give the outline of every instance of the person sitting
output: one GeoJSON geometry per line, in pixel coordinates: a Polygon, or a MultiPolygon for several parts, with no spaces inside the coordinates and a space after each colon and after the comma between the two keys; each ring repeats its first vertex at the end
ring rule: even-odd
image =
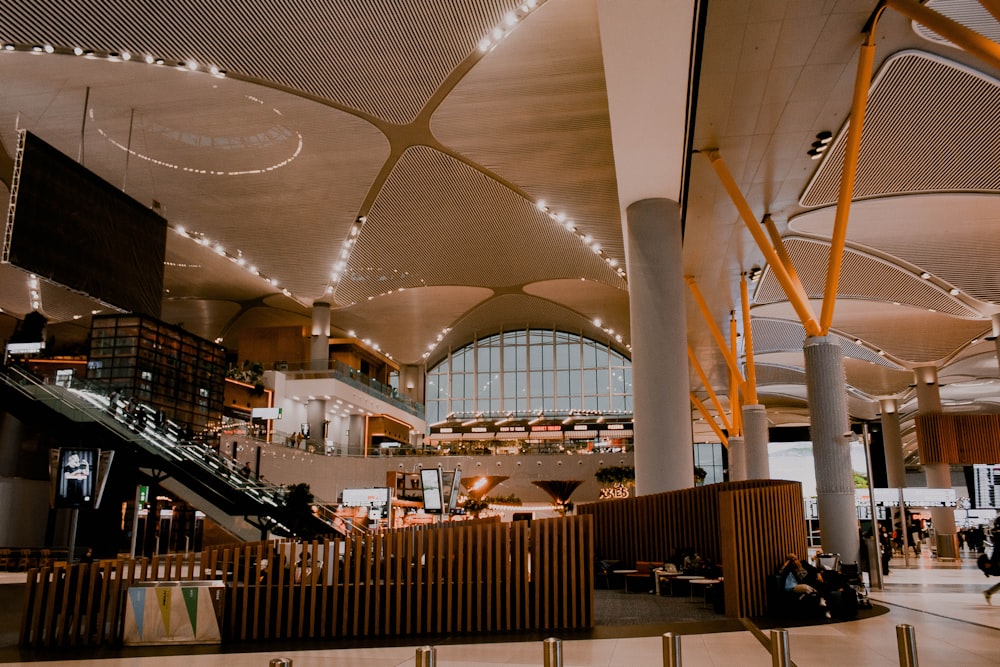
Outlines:
{"type": "Polygon", "coordinates": [[[822,574],[819,570],[807,562],[800,560],[795,553],[789,553],[779,572],[779,578],[786,593],[795,596],[798,602],[816,606],[822,608],[824,617],[828,619],[832,616],[827,606],[826,589],[822,574]]]}
{"type": "Polygon", "coordinates": [[[690,575],[701,574],[704,567],[704,562],[701,556],[696,552],[692,552],[684,557],[682,569],[683,572],[690,575]]]}

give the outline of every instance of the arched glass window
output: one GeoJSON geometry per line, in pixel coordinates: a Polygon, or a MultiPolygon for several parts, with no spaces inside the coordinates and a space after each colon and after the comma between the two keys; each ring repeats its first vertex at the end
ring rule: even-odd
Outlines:
{"type": "Polygon", "coordinates": [[[432,423],[444,420],[451,412],[457,415],[481,413],[498,416],[512,413],[521,415],[541,411],[553,415],[585,410],[611,414],[630,414],[632,410],[632,384],[631,361],[604,343],[566,332],[534,329],[505,332],[482,338],[456,350],[427,372],[426,411],[427,420],[432,423]]]}

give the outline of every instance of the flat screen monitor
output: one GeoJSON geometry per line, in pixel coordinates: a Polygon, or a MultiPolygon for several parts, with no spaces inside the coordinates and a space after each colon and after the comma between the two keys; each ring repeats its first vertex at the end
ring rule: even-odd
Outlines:
{"type": "Polygon", "coordinates": [[[61,448],[59,454],[56,481],[56,507],[93,507],[95,500],[95,495],[98,472],[97,466],[98,450],[94,449],[81,449],[61,448]]]}
{"type": "Polygon", "coordinates": [[[15,162],[15,188],[11,188],[11,198],[2,258],[14,266],[125,311],[159,317],[161,313],[167,224],[165,219],[31,133],[22,130],[15,162]]]}

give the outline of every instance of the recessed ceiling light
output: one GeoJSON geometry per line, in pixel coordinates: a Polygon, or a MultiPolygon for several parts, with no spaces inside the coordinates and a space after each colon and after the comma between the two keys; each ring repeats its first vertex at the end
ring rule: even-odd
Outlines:
{"type": "Polygon", "coordinates": [[[922,272],[920,275],[921,278],[926,280],[930,278],[931,276],[931,274],[927,272],[922,272]]]}

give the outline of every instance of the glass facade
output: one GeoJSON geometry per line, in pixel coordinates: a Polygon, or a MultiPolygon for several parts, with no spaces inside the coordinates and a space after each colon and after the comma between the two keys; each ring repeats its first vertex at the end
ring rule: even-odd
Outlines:
{"type": "Polygon", "coordinates": [[[447,357],[427,372],[426,414],[428,422],[438,422],[453,412],[457,415],[481,413],[496,415],[511,413],[521,415],[543,411],[548,414],[568,413],[572,410],[606,414],[630,414],[632,410],[631,361],[606,344],[562,331],[530,329],[505,332],[485,337],[449,353],[447,357]]]}

